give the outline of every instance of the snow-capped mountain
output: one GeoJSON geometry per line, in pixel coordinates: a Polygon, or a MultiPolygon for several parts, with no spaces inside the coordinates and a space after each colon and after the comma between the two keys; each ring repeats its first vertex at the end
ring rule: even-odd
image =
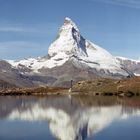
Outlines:
{"type": "Polygon", "coordinates": [[[140,76],[140,60],[136,60],[130,59],[123,57],[116,57],[116,59],[118,59],[123,66],[124,67],[135,74],[136,76],[140,76]]]}
{"type": "Polygon", "coordinates": [[[118,59],[110,54],[109,52],[88,40],[86,39],[81,35],[79,30],[75,23],[69,18],[65,18],[64,23],[61,28],[60,28],[56,39],[50,46],[48,50],[48,55],[44,57],[32,58],[27,59],[18,61],[14,61],[10,60],[8,62],[15,68],[16,68],[21,71],[22,74],[30,76],[32,80],[42,82],[44,83],[44,76],[46,80],[47,78],[52,79],[53,77],[53,82],[51,79],[51,83],[47,81],[45,83],[52,85],[61,85],[71,80],[69,79],[73,79],[76,81],[83,80],[91,78],[103,77],[107,77],[120,78],[129,76],[130,73],[123,67],[118,59]]]}
{"type": "Polygon", "coordinates": [[[127,75],[121,68],[120,62],[108,52],[102,48],[83,38],[80,34],[79,30],[75,24],[71,19],[67,18],[65,18],[64,24],[60,29],[57,38],[50,46],[48,50],[48,53],[49,59],[43,58],[39,58],[35,59],[31,58],[26,60],[16,61],[9,61],[12,65],[18,67],[21,65],[25,66],[31,69],[35,72],[44,67],[45,68],[52,68],[54,67],[63,65],[65,62],[72,58],[75,58],[79,61],[77,62],[83,63],[92,68],[103,69],[111,71],[113,73],[119,73],[125,75],[127,75]]]}

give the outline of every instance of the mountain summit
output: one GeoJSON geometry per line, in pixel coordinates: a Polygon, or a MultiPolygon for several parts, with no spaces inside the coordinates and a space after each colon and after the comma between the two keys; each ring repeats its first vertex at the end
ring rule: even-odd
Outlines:
{"type": "Polygon", "coordinates": [[[86,47],[85,40],[80,34],[79,30],[74,22],[69,18],[65,18],[63,26],[61,27],[58,34],[56,39],[50,46],[48,52],[49,55],[52,56],[56,55],[60,53],[63,53],[67,55],[87,56],[86,51],[86,47]]]}
{"type": "Polygon", "coordinates": [[[87,40],[81,35],[79,30],[75,23],[69,18],[65,18],[64,23],[60,29],[56,39],[50,46],[48,51],[48,55],[52,58],[54,57],[62,60],[67,60],[72,58],[77,58],[76,62],[77,61],[86,65],[89,67],[99,69],[97,70],[101,69],[108,70],[113,73],[119,73],[123,75],[126,75],[126,71],[125,73],[121,68],[120,62],[108,52],[102,48],[98,46],[87,40]]]}
{"type": "Polygon", "coordinates": [[[121,65],[119,60],[116,59],[116,57],[112,56],[109,52],[88,40],[83,37],[80,33],[80,31],[77,26],[70,18],[66,17],[62,26],[59,30],[58,34],[55,40],[50,46],[48,50],[48,55],[44,57],[40,57],[36,59],[34,58],[18,61],[8,61],[11,65],[18,69],[22,70],[22,74],[26,75],[31,76],[33,80],[45,83],[52,85],[56,85],[60,86],[66,83],[71,79],[73,79],[76,81],[83,80],[91,78],[104,77],[109,77],[118,78],[127,77],[129,74],[127,70],[121,65]]]}

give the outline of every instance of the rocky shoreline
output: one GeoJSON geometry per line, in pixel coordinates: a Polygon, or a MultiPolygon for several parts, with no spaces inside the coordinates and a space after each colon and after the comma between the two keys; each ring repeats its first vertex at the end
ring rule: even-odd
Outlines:
{"type": "Polygon", "coordinates": [[[111,79],[101,78],[103,79],[94,80],[90,81],[92,80],[83,81],[79,82],[73,86],[72,91],[79,92],[84,93],[82,94],[95,95],[112,96],[112,95],[119,96],[139,96],[140,94],[140,77],[134,77],[132,78],[128,78],[120,80],[111,79]]]}
{"type": "Polygon", "coordinates": [[[140,96],[140,77],[132,77],[134,78],[129,78],[121,80],[109,79],[104,78],[100,79],[93,80],[81,81],[75,84],[70,90],[67,88],[56,87],[52,87],[44,86],[40,87],[22,88],[11,88],[1,89],[0,92],[0,96],[23,96],[21,95],[27,96],[31,96],[31,95],[35,96],[39,96],[56,95],[70,95],[74,96],[78,95],[103,96],[129,96],[127,97],[136,96],[140,96]]]}
{"type": "Polygon", "coordinates": [[[66,88],[52,87],[43,86],[43,87],[27,88],[9,88],[0,90],[0,96],[31,96],[31,95],[35,96],[39,96],[54,95],[61,95],[65,94],[67,90],[66,88]]]}

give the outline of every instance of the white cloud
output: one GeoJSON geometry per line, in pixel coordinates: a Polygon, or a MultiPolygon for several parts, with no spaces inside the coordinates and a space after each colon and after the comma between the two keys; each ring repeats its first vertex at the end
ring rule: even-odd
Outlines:
{"type": "Polygon", "coordinates": [[[47,50],[48,44],[42,43],[36,43],[28,41],[9,41],[5,42],[0,42],[0,59],[20,59],[27,58],[31,56],[33,57],[42,56],[47,54],[47,50]]]}
{"type": "Polygon", "coordinates": [[[102,2],[103,3],[117,5],[127,7],[133,8],[140,9],[140,0],[89,0],[91,1],[102,2]]]}
{"type": "Polygon", "coordinates": [[[26,49],[30,48],[31,50],[31,48],[36,49],[36,47],[41,47],[41,44],[37,43],[30,42],[26,41],[9,41],[5,42],[0,42],[0,49],[2,49],[2,48],[6,50],[7,51],[9,49],[13,49],[11,48],[18,49],[25,49],[26,47],[26,49]]]}
{"type": "Polygon", "coordinates": [[[0,32],[34,32],[38,31],[32,28],[28,28],[16,27],[11,27],[13,26],[10,27],[6,26],[8,27],[3,27],[1,25],[0,29],[0,32]]]}
{"type": "Polygon", "coordinates": [[[19,24],[15,25],[6,25],[0,24],[0,32],[10,32],[15,33],[13,32],[18,33],[47,33],[51,34],[50,33],[55,31],[53,30],[56,30],[58,25],[57,25],[53,23],[47,23],[47,25],[31,25],[33,26],[29,25],[17,25],[19,24]]]}

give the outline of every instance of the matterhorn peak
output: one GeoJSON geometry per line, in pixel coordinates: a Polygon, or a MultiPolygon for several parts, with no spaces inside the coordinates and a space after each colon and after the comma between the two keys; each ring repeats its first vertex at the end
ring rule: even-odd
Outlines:
{"type": "MultiPolygon", "coordinates": [[[[30,59],[18,61],[9,61],[10,64],[15,67],[19,67],[24,66],[28,68],[29,69],[33,70],[34,73],[41,73],[40,70],[43,70],[43,74],[44,73],[44,69],[50,69],[55,67],[57,70],[57,67],[64,66],[70,63],[79,69],[90,69],[94,76],[95,75],[102,76],[102,75],[106,77],[107,76],[111,77],[112,76],[120,77],[121,76],[128,76],[128,72],[126,70],[122,69],[122,66],[118,60],[107,51],[97,45],[86,39],[81,35],[79,30],[76,25],[70,18],[66,17],[63,24],[60,28],[56,39],[55,40],[50,46],[48,50],[48,57],[43,57],[36,59],[30,59]]],[[[69,73],[65,72],[63,76],[65,77],[65,74],[68,75],[69,73]]],[[[79,70],[77,72],[78,76],[79,74],[79,70]]],[[[85,76],[81,76],[84,77],[85,79],[85,76]]]]}
{"type": "Polygon", "coordinates": [[[66,17],[65,16],[65,21],[68,22],[74,22],[70,19],[72,18],[66,17]]]}
{"type": "Polygon", "coordinates": [[[75,30],[79,31],[78,27],[77,26],[74,21],[71,21],[73,20],[68,17],[66,17],[64,21],[64,25],[62,26],[70,26],[70,27],[75,29],[75,30]]]}
{"type": "Polygon", "coordinates": [[[77,61],[88,66],[89,67],[99,69],[104,69],[114,73],[121,73],[122,75],[126,74],[122,69],[121,71],[121,66],[119,62],[117,61],[115,57],[112,56],[109,52],[88,40],[84,39],[80,33],[80,32],[76,25],[70,18],[66,17],[63,24],[60,29],[58,35],[56,39],[50,46],[48,52],[49,55],[52,60],[59,60],[63,61],[63,63],[69,60],[77,58],[76,61],[77,61]]]}
{"type": "Polygon", "coordinates": [[[76,25],[70,18],[66,17],[64,21],[64,23],[61,27],[59,31],[56,39],[50,46],[48,52],[49,56],[55,56],[59,54],[64,55],[69,57],[73,55],[79,56],[80,55],[85,56],[87,55],[85,51],[85,40],[80,34],[78,27],[76,25]]]}

